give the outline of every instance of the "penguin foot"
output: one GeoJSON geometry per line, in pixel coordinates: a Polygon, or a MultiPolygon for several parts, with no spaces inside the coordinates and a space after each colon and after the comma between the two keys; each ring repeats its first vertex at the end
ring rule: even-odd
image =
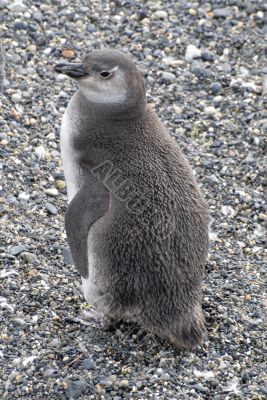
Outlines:
{"type": "Polygon", "coordinates": [[[108,315],[106,315],[102,318],[101,322],[101,326],[103,330],[108,331],[114,331],[119,323],[122,321],[118,320],[117,320],[108,315]]]}
{"type": "Polygon", "coordinates": [[[94,310],[82,310],[78,315],[78,316],[74,318],[75,322],[77,322],[83,325],[88,326],[99,327],[100,323],[101,325],[102,316],[94,310]]]}

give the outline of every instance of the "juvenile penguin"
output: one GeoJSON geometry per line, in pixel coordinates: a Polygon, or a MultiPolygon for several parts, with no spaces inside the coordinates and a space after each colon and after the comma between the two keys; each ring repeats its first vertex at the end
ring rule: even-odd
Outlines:
{"type": "Polygon", "coordinates": [[[55,70],[76,80],[79,88],[70,101],[63,118],[61,133],[61,149],[69,203],[65,219],[67,236],[74,261],[82,278],[85,299],[90,303],[94,302],[103,315],[106,326],[122,320],[138,323],[145,330],[154,333],[180,347],[191,348],[202,342],[206,334],[204,318],[201,306],[203,273],[208,250],[208,208],[200,192],[188,162],[174,140],[168,134],[153,110],[147,106],[144,87],[140,73],[129,57],[118,51],[105,49],[91,52],[78,64],[57,64],[55,70]]]}

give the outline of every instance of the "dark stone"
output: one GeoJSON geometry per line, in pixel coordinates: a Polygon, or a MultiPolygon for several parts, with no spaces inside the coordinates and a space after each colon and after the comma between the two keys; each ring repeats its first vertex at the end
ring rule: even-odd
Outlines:
{"type": "Polygon", "coordinates": [[[86,382],[83,380],[77,380],[75,381],[68,381],[67,383],[67,387],[65,390],[65,392],[67,399],[76,399],[80,397],[82,395],[86,388],[86,382]]]}
{"type": "Polygon", "coordinates": [[[84,369],[88,370],[95,369],[95,363],[91,358],[87,358],[85,359],[84,360],[84,369]]]}
{"type": "Polygon", "coordinates": [[[207,51],[203,51],[201,55],[202,60],[205,61],[211,62],[214,61],[214,57],[215,58],[213,54],[207,51]]]}
{"type": "Polygon", "coordinates": [[[62,250],[62,254],[64,259],[65,265],[73,265],[74,263],[73,259],[71,255],[70,249],[67,247],[63,247],[62,250]]]}
{"type": "Polygon", "coordinates": [[[42,16],[41,12],[37,12],[39,11],[35,12],[34,12],[32,16],[33,18],[34,19],[39,22],[42,22],[43,20],[43,14],[42,16]]]}
{"type": "Polygon", "coordinates": [[[18,246],[14,246],[10,248],[9,253],[11,255],[16,256],[25,251],[26,251],[26,250],[25,246],[21,245],[16,245],[18,246]]]}
{"type": "Polygon", "coordinates": [[[26,30],[28,29],[28,25],[26,23],[22,22],[16,22],[14,25],[14,30],[26,30]]]}
{"type": "Polygon", "coordinates": [[[143,19],[148,17],[147,13],[145,11],[141,10],[139,10],[138,13],[138,17],[139,21],[142,21],[143,19]]]}
{"type": "Polygon", "coordinates": [[[88,23],[86,27],[86,30],[91,33],[96,32],[96,28],[94,24],[88,23]]]}
{"type": "Polygon", "coordinates": [[[222,85],[218,82],[213,82],[210,87],[212,94],[216,95],[217,94],[219,93],[222,87],[222,85]]]}

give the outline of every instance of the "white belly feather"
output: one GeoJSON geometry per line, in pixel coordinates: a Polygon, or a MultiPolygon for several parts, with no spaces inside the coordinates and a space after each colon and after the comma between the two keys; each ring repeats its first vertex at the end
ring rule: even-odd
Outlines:
{"type": "MultiPolygon", "coordinates": [[[[68,107],[65,112],[63,118],[62,122],[60,138],[61,148],[61,155],[63,163],[64,172],[67,190],[68,202],[69,204],[79,189],[80,177],[80,172],[77,164],[75,161],[75,157],[74,150],[72,144],[72,137],[76,134],[75,129],[75,116],[70,115],[70,108],[68,107]]],[[[96,302],[97,297],[97,292],[93,277],[94,273],[94,259],[92,251],[92,239],[89,234],[87,243],[88,249],[88,278],[82,278],[82,284],[84,296],[87,302],[91,304],[96,302]]]]}
{"type": "Polygon", "coordinates": [[[79,187],[79,169],[75,161],[74,151],[72,145],[72,138],[75,133],[72,119],[67,108],[65,112],[63,117],[60,136],[61,150],[61,155],[63,163],[64,172],[67,189],[68,203],[70,203],[72,199],[78,191],[79,187]]]}

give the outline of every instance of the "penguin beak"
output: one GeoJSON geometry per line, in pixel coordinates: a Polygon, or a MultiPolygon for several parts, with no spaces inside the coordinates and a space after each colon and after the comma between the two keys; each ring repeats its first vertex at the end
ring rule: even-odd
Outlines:
{"type": "Polygon", "coordinates": [[[54,68],[55,71],[59,73],[64,74],[74,79],[79,78],[86,76],[88,76],[88,73],[85,71],[84,66],[82,63],[58,63],[54,68]]]}

